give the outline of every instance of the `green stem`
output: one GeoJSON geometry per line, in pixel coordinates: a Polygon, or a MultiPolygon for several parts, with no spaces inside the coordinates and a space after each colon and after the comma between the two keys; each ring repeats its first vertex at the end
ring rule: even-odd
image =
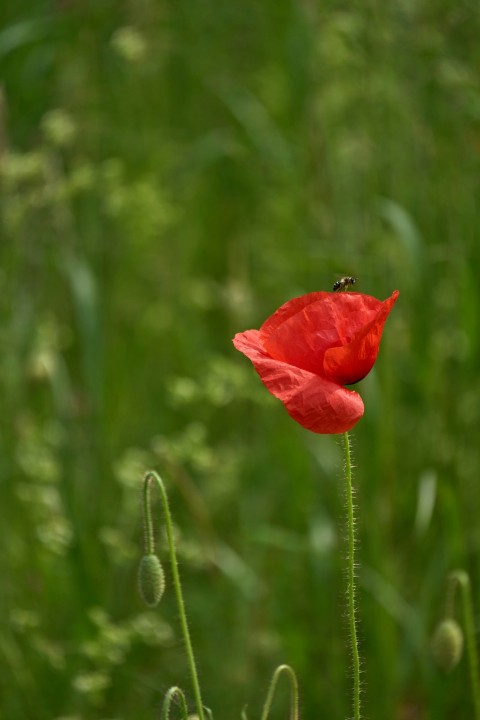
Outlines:
{"type": "Polygon", "coordinates": [[[169,689],[165,696],[162,708],[161,719],[164,720],[169,720],[170,716],[170,709],[172,702],[176,701],[180,704],[182,716],[182,720],[188,720],[188,710],[184,694],[182,690],[176,686],[169,689]]]}
{"type": "Polygon", "coordinates": [[[287,675],[289,678],[291,687],[290,700],[290,720],[298,720],[299,716],[298,682],[296,675],[292,668],[288,665],[284,664],[277,667],[272,677],[263,710],[261,720],[267,720],[271,709],[277,683],[279,678],[282,673],[287,675]]]}
{"type": "Polygon", "coordinates": [[[154,554],[155,550],[154,534],[153,529],[150,495],[151,482],[150,484],[151,477],[156,477],[151,473],[147,473],[144,478],[143,491],[143,507],[144,529],[144,535],[145,555],[149,555],[154,554]]]}
{"type": "Polygon", "coordinates": [[[204,709],[201,694],[200,686],[192,644],[189,631],[177,560],[172,521],[167,494],[163,482],[156,472],[152,471],[146,473],[144,480],[143,496],[145,531],[145,547],[147,555],[154,552],[154,544],[150,497],[150,484],[153,479],[156,483],[160,491],[164,512],[172,573],[173,582],[175,590],[182,631],[191,675],[194,693],[199,720],[205,720],[204,709]]]}
{"type": "Polygon", "coordinates": [[[353,497],[350,441],[347,431],[343,435],[344,441],[345,463],[346,494],[348,529],[348,611],[350,630],[351,651],[352,655],[354,684],[353,693],[353,698],[354,720],[360,720],[360,662],[358,646],[356,622],[355,589],[355,522],[353,497]]]}
{"type": "Polygon", "coordinates": [[[475,638],[474,615],[470,581],[467,573],[462,570],[456,570],[451,573],[449,578],[451,582],[456,582],[460,588],[462,597],[464,620],[466,640],[469,663],[472,692],[475,712],[475,720],[480,720],[480,697],[479,674],[479,664],[475,638]]]}

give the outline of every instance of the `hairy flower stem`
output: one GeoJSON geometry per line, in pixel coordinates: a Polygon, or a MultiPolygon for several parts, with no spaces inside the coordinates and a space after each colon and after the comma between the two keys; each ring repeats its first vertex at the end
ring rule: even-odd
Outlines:
{"type": "Polygon", "coordinates": [[[173,582],[175,590],[182,631],[191,675],[198,716],[199,720],[205,720],[205,716],[196,664],[188,625],[179,572],[173,533],[173,525],[166,491],[162,480],[155,471],[150,471],[144,476],[143,501],[145,536],[145,550],[147,554],[154,553],[154,542],[150,495],[151,480],[155,481],[159,489],[163,506],[172,573],[173,582]]]}
{"type": "Polygon", "coordinates": [[[360,720],[360,662],[358,646],[356,622],[355,587],[355,522],[353,497],[351,455],[349,434],[346,431],[343,436],[344,440],[345,464],[346,494],[348,534],[348,611],[350,630],[350,636],[354,683],[353,690],[353,700],[354,720],[360,720]]]}
{"type": "Polygon", "coordinates": [[[479,664],[475,638],[474,616],[470,580],[468,574],[462,570],[455,570],[448,576],[447,616],[453,616],[454,594],[455,588],[458,586],[461,592],[466,640],[470,672],[473,701],[475,712],[475,720],[480,720],[480,696],[479,673],[479,664]]]}

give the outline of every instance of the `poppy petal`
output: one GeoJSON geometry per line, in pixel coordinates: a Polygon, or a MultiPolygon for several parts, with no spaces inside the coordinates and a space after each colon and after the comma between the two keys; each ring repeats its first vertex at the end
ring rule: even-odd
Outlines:
{"type": "Polygon", "coordinates": [[[331,304],[329,300],[331,293],[317,292],[291,300],[274,313],[262,326],[260,330],[263,346],[271,357],[316,374],[323,374],[323,357],[326,349],[340,344],[341,340],[338,333],[331,304]]]}
{"type": "MultiPolygon", "coordinates": [[[[262,326],[260,330],[263,346],[271,357],[320,375],[324,375],[324,355],[328,349],[347,345],[369,322],[374,320],[384,304],[374,297],[358,293],[337,293],[315,292],[289,301],[273,314],[262,326]]],[[[336,381],[336,377],[330,376],[332,380],[336,381]]]]}
{"type": "Polygon", "coordinates": [[[271,357],[263,345],[261,331],[251,330],[236,335],[233,341],[236,348],[247,356],[252,362],[263,383],[274,396],[281,400],[290,416],[306,429],[323,434],[332,434],[345,432],[353,427],[365,412],[362,398],[355,392],[342,387],[338,384],[304,369],[290,365],[285,362],[271,357]]]}
{"type": "Polygon", "coordinates": [[[399,294],[397,290],[384,302],[379,302],[374,318],[364,324],[348,343],[338,347],[332,347],[325,352],[323,360],[323,372],[327,378],[342,385],[346,385],[356,383],[367,375],[373,367],[378,354],[381,339],[385,322],[399,294]]]}
{"type": "Polygon", "coordinates": [[[296,314],[312,303],[317,302],[328,297],[331,293],[321,291],[312,292],[290,300],[285,303],[272,314],[263,324],[261,328],[262,332],[269,335],[273,333],[277,328],[292,316],[296,314]]]}

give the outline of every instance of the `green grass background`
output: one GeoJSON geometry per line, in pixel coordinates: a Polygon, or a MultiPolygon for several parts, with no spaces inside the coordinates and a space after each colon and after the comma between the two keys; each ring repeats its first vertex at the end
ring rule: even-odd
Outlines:
{"type": "MultiPolygon", "coordinates": [[[[169,586],[158,611],[146,612],[136,594],[136,566],[141,555],[140,482],[143,471],[154,466],[167,482],[177,530],[181,567],[205,699],[217,718],[258,717],[271,673],[279,662],[292,663],[300,677],[302,716],[307,720],[344,719],[351,713],[345,592],[342,461],[340,439],[304,432],[265,391],[249,363],[230,344],[234,332],[257,326],[283,301],[305,292],[330,288],[340,273],[359,276],[358,289],[384,299],[396,288],[402,293],[387,324],[376,369],[359,386],[367,411],[353,431],[359,531],[359,607],[365,717],[378,720],[469,719],[473,713],[466,660],[447,678],[432,666],[428,638],[442,614],[446,573],[455,566],[469,570],[480,626],[480,371],[480,42],[480,14],[474,1],[294,0],[56,0],[3,0],[0,6],[0,393],[0,716],[6,720],[140,720],[158,717],[163,691],[178,683],[191,695],[161,527],[158,534],[169,586]]],[[[273,719],[287,717],[286,697],[280,692],[273,719]]]]}

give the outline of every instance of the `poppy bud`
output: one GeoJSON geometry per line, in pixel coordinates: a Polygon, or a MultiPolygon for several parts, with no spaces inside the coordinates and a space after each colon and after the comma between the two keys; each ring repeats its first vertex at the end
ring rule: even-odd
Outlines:
{"type": "Polygon", "coordinates": [[[434,633],[432,640],[432,652],[435,662],[446,672],[452,671],[460,661],[463,650],[463,633],[459,624],[452,618],[447,618],[439,623],[434,633]]]}
{"type": "Polygon", "coordinates": [[[148,607],[155,607],[159,602],[163,594],[165,587],[165,578],[163,569],[158,557],[154,554],[147,554],[142,557],[138,572],[138,587],[140,595],[148,607]]]}

